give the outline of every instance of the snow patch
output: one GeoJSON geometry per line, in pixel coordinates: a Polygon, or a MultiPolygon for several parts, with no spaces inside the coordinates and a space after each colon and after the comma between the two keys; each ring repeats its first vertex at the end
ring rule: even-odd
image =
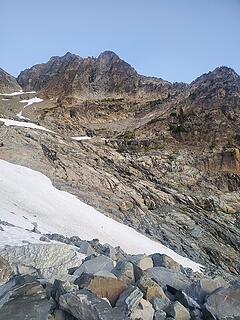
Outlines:
{"type": "MultiPolygon", "coordinates": [[[[3,123],[7,126],[15,126],[29,128],[41,130],[54,133],[54,132],[39,125],[33,124],[35,123],[25,122],[17,121],[9,119],[1,118],[0,117],[0,121],[5,122],[3,123]]],[[[21,112],[20,115],[21,117],[21,112]]]]}
{"type": "Polygon", "coordinates": [[[43,99],[36,97],[26,100],[21,100],[20,103],[27,103],[19,113],[18,112],[16,116],[20,119],[25,120],[30,120],[29,118],[22,116],[22,113],[25,108],[35,103],[39,103],[43,101],[43,99]]]}
{"type": "Polygon", "coordinates": [[[74,140],[79,141],[84,140],[88,140],[93,139],[91,137],[87,136],[80,136],[78,137],[70,137],[74,140]]]}
{"type": "MultiPolygon", "coordinates": [[[[20,227],[29,226],[29,223],[37,223],[39,230],[44,233],[48,232],[52,233],[56,232],[68,236],[77,235],[83,239],[89,240],[97,237],[103,243],[108,243],[114,246],[119,246],[128,253],[133,254],[143,253],[150,254],[158,252],[163,253],[171,257],[185,267],[189,267],[195,271],[199,271],[201,266],[187,258],[183,257],[161,244],[139,233],[135,230],[108,217],[99,212],[92,207],[82,202],[74,196],[66,192],[56,189],[48,178],[42,174],[38,172],[22,166],[12,164],[0,159],[0,219],[7,221],[14,221],[14,224],[20,227]]],[[[4,231],[0,231],[1,245],[7,244],[11,245],[16,243],[21,239],[26,236],[26,240],[33,242],[38,240],[34,237],[29,240],[30,234],[19,234],[18,228],[4,226],[4,231]]]]}
{"type": "Polygon", "coordinates": [[[1,93],[0,95],[3,96],[13,96],[25,94],[30,94],[37,93],[35,91],[25,92],[24,93],[21,89],[21,91],[10,93],[1,93]]]}
{"type": "Polygon", "coordinates": [[[43,101],[43,99],[36,97],[26,100],[21,100],[20,103],[27,103],[24,107],[24,108],[29,106],[35,103],[39,103],[43,101]]]}

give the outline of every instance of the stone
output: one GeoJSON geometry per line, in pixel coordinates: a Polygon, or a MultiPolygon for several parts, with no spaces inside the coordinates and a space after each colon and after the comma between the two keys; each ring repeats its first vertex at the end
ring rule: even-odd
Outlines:
{"type": "Polygon", "coordinates": [[[191,285],[191,282],[189,278],[185,275],[180,272],[177,272],[173,270],[167,269],[163,267],[156,267],[149,269],[146,271],[150,278],[151,278],[155,281],[163,288],[167,288],[171,293],[175,293],[178,290],[183,290],[183,291],[191,285]]]}
{"type": "Polygon", "coordinates": [[[213,279],[205,277],[194,281],[186,290],[184,290],[186,294],[193,298],[195,300],[200,304],[204,303],[206,297],[217,289],[223,287],[228,287],[228,283],[221,277],[219,276],[213,279]]]}
{"type": "Polygon", "coordinates": [[[154,312],[154,310],[150,302],[143,299],[141,299],[138,305],[132,312],[130,316],[130,319],[135,320],[140,320],[138,319],[145,320],[153,320],[154,312]]]}
{"type": "Polygon", "coordinates": [[[50,304],[47,298],[46,292],[39,282],[35,278],[28,275],[20,275],[12,278],[6,283],[0,287],[0,319],[5,320],[9,319],[14,320],[24,319],[39,320],[47,319],[49,312],[50,308],[50,304]]]}
{"type": "Polygon", "coordinates": [[[134,272],[134,268],[132,263],[127,261],[118,261],[116,265],[112,270],[111,272],[119,279],[123,281],[127,284],[134,284],[135,280],[134,272]]]}
{"type": "Polygon", "coordinates": [[[46,242],[50,242],[50,239],[44,235],[43,235],[38,239],[41,241],[46,242]]]}
{"type": "Polygon", "coordinates": [[[54,301],[58,303],[59,301],[60,296],[68,292],[76,291],[78,290],[78,286],[67,281],[63,281],[56,279],[55,280],[52,286],[50,294],[54,301]]]}
{"type": "Polygon", "coordinates": [[[127,315],[131,314],[132,311],[136,308],[143,297],[143,293],[139,290],[139,288],[132,285],[130,285],[120,296],[116,303],[116,307],[127,315]]]}
{"type": "Polygon", "coordinates": [[[99,298],[94,294],[86,289],[82,289],[77,292],[71,293],[67,293],[61,296],[59,300],[59,304],[61,309],[69,313],[77,319],[80,320],[84,319],[89,320],[126,320],[128,319],[120,310],[114,309],[109,305],[109,303],[99,298]]]}
{"type": "Polygon", "coordinates": [[[153,261],[153,266],[156,267],[165,267],[165,268],[173,270],[179,272],[181,271],[181,267],[180,264],[179,264],[170,257],[164,254],[156,253],[152,255],[151,256],[151,257],[153,261]]]}
{"type": "Polygon", "coordinates": [[[76,279],[74,283],[78,285],[79,289],[83,289],[83,288],[87,289],[98,296],[100,298],[106,298],[110,302],[112,306],[114,306],[121,293],[127,288],[127,285],[122,282],[121,280],[108,277],[107,278],[90,274],[83,273],[80,277],[76,279]]]}
{"type": "Polygon", "coordinates": [[[0,285],[1,285],[9,280],[10,277],[12,273],[12,269],[10,265],[7,260],[6,260],[2,257],[0,255],[0,285]]]}
{"type": "Polygon", "coordinates": [[[57,309],[54,314],[54,320],[65,320],[66,318],[65,317],[65,313],[61,310],[57,309]]]}
{"type": "Polygon", "coordinates": [[[182,304],[182,305],[191,310],[197,309],[201,309],[200,305],[192,298],[185,293],[186,292],[181,291],[177,291],[174,296],[176,297],[174,298],[182,304]]]}
{"type": "Polygon", "coordinates": [[[157,310],[159,311],[155,311],[153,319],[156,320],[165,320],[166,318],[166,312],[162,310],[157,310]]]}
{"type": "Polygon", "coordinates": [[[149,257],[145,255],[141,254],[137,255],[133,255],[128,258],[128,260],[143,270],[146,270],[153,267],[153,260],[149,257]]]}
{"type": "Polygon", "coordinates": [[[112,246],[108,244],[104,244],[102,247],[102,254],[103,254],[109,257],[113,260],[116,260],[117,259],[116,255],[117,253],[116,249],[112,246]]]}
{"type": "Polygon", "coordinates": [[[153,298],[152,298],[150,302],[151,302],[155,311],[159,311],[164,310],[168,307],[171,301],[170,301],[168,297],[164,298],[159,298],[155,297],[153,298]]]}
{"type": "Polygon", "coordinates": [[[10,265],[15,271],[16,274],[20,273],[26,273],[30,272],[33,274],[37,274],[41,277],[53,282],[55,278],[65,280],[68,276],[68,269],[77,265],[81,264],[81,262],[76,251],[69,246],[62,244],[45,244],[42,243],[38,244],[30,244],[22,246],[18,246],[6,247],[0,250],[0,254],[10,265]]]}
{"type": "Polygon", "coordinates": [[[80,241],[82,242],[78,242],[77,245],[75,241],[75,247],[76,245],[79,249],[78,250],[79,252],[87,255],[87,256],[91,255],[95,253],[95,251],[92,247],[88,242],[89,241],[80,241]]]}
{"type": "Polygon", "coordinates": [[[137,285],[143,293],[144,300],[145,299],[149,301],[153,299],[154,298],[159,298],[167,303],[169,302],[169,300],[166,296],[162,288],[153,280],[147,275],[143,275],[139,280],[137,283],[137,285]]]}
{"type": "Polygon", "coordinates": [[[204,313],[207,319],[216,319],[223,320],[236,319],[236,320],[240,319],[240,283],[236,283],[226,288],[220,288],[215,291],[209,295],[204,305],[205,309],[204,313]]]}
{"type": "Polygon", "coordinates": [[[174,319],[179,320],[190,320],[190,314],[188,310],[182,304],[177,301],[173,302],[175,303],[169,304],[171,305],[167,308],[166,312],[168,316],[172,316],[174,319]]]}
{"type": "Polygon", "coordinates": [[[93,258],[93,259],[83,262],[82,264],[74,273],[75,276],[79,276],[84,272],[90,274],[94,274],[99,271],[105,270],[110,271],[113,269],[114,265],[113,261],[108,257],[101,255],[99,256],[93,258]]]}

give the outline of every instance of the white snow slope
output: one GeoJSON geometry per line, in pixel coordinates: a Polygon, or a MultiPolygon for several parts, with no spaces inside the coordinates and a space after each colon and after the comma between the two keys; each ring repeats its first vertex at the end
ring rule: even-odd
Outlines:
{"type": "Polygon", "coordinates": [[[1,118],[0,117],[0,121],[5,122],[3,123],[7,126],[15,126],[29,128],[41,130],[54,133],[54,132],[39,125],[33,124],[35,123],[27,122],[17,121],[9,119],[1,118]]]}
{"type": "Polygon", "coordinates": [[[166,254],[185,267],[189,267],[195,271],[200,270],[200,265],[190,260],[179,255],[161,244],[150,239],[131,228],[112,219],[107,217],[90,206],[82,202],[74,196],[66,192],[56,189],[48,178],[42,174],[22,166],[12,164],[6,161],[0,160],[0,219],[13,224],[18,227],[0,225],[5,231],[0,231],[0,246],[22,244],[21,241],[26,240],[31,242],[35,242],[39,241],[39,235],[35,234],[26,230],[32,228],[34,222],[38,224],[38,229],[43,233],[49,232],[51,233],[56,232],[68,236],[77,235],[83,239],[90,240],[97,237],[101,243],[108,243],[114,246],[119,246],[128,253],[133,254],[145,253],[148,254],[158,252],[166,254]]]}

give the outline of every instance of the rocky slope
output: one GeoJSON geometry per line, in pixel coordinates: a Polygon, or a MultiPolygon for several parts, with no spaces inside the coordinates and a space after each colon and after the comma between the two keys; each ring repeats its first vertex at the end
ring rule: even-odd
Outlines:
{"type": "Polygon", "coordinates": [[[35,66],[19,74],[18,81],[25,91],[37,91],[37,96],[44,98],[43,102],[31,105],[23,110],[21,100],[32,98],[32,94],[27,94],[23,97],[11,97],[6,101],[0,101],[0,116],[14,118],[21,110],[24,116],[50,129],[56,133],[45,132],[15,127],[0,126],[1,158],[33,168],[49,176],[55,185],[76,195],[102,212],[131,226],[166,245],[179,253],[205,265],[212,270],[216,268],[223,274],[240,275],[239,253],[240,249],[239,217],[240,207],[240,142],[239,138],[240,100],[240,78],[232,69],[221,67],[200,77],[190,84],[172,84],[161,79],[143,77],[113,53],[105,52],[98,57],[84,59],[68,53],[63,57],[52,57],[48,63],[35,66]],[[70,138],[88,135],[91,139],[77,142],[70,138]]]}
{"type": "Polygon", "coordinates": [[[20,86],[15,78],[2,69],[0,67],[0,94],[3,93],[11,93],[22,90],[21,89],[21,86],[20,86]]]}
{"type": "Polygon", "coordinates": [[[96,239],[91,241],[83,241],[77,236],[69,238],[55,234],[50,234],[40,237],[46,244],[32,244],[16,247],[10,247],[0,250],[0,319],[5,320],[9,319],[14,320],[24,319],[39,320],[47,319],[52,320],[140,320],[150,320],[173,319],[179,320],[202,319],[217,319],[221,320],[238,319],[240,314],[239,302],[240,288],[238,282],[228,282],[220,277],[212,278],[208,276],[185,269],[168,256],[157,253],[150,256],[142,255],[128,255],[119,247],[114,249],[110,244],[101,245],[96,239]],[[83,253],[87,256],[82,260],[78,253],[83,253]],[[53,239],[59,241],[54,244],[49,242],[53,239]]]}

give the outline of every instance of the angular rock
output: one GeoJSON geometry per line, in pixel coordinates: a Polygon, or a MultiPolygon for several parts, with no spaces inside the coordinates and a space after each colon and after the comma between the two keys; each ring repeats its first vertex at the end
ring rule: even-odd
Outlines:
{"type": "Polygon", "coordinates": [[[168,297],[164,298],[154,298],[150,300],[152,301],[150,301],[152,304],[155,311],[159,311],[164,310],[168,307],[171,301],[170,301],[168,297]]]}
{"type": "Polygon", "coordinates": [[[196,280],[185,290],[184,290],[186,294],[193,298],[195,300],[200,304],[204,302],[206,297],[217,289],[223,287],[227,287],[228,283],[221,277],[217,277],[213,279],[204,277],[204,278],[196,280]]]}
{"type": "Polygon", "coordinates": [[[89,291],[84,289],[74,293],[67,293],[61,296],[59,300],[59,304],[62,310],[66,311],[72,315],[77,319],[82,320],[84,319],[89,320],[126,320],[128,319],[124,314],[119,311],[121,310],[113,309],[109,304],[109,303],[99,298],[95,295],[89,291]]]}
{"type": "Polygon", "coordinates": [[[135,282],[134,269],[133,265],[131,262],[125,261],[119,261],[114,268],[113,268],[111,272],[119,279],[126,283],[127,284],[132,284],[135,282]]]}
{"type": "Polygon", "coordinates": [[[78,242],[77,245],[75,242],[75,247],[76,245],[79,249],[79,253],[80,252],[87,255],[88,256],[94,254],[95,252],[91,245],[87,242],[89,241],[80,241],[82,242],[78,242]]]}
{"type": "Polygon", "coordinates": [[[78,286],[73,284],[66,281],[62,281],[57,279],[56,278],[52,286],[50,294],[54,301],[58,303],[59,301],[60,296],[68,292],[76,291],[78,290],[78,286]]]}
{"type": "Polygon", "coordinates": [[[180,264],[179,264],[170,257],[164,254],[156,253],[152,255],[151,256],[151,257],[153,261],[153,266],[156,267],[165,267],[165,268],[173,270],[179,272],[181,271],[181,267],[180,264]]]}
{"type": "Polygon", "coordinates": [[[102,254],[103,254],[109,257],[113,260],[116,260],[117,258],[116,256],[117,252],[115,248],[108,244],[104,244],[102,247],[102,254]]]}
{"type": "Polygon", "coordinates": [[[143,275],[139,280],[137,283],[137,285],[143,293],[144,300],[145,299],[149,301],[153,299],[154,298],[159,298],[167,303],[169,302],[169,300],[166,296],[162,288],[153,280],[147,275],[143,275]]]}
{"type": "Polygon", "coordinates": [[[192,298],[185,293],[186,292],[181,291],[177,291],[175,294],[175,299],[180,302],[183,306],[191,310],[197,309],[201,309],[200,305],[192,298]]]}
{"type": "Polygon", "coordinates": [[[176,301],[168,307],[166,311],[168,316],[172,316],[174,319],[179,320],[190,320],[190,314],[188,310],[182,304],[177,301],[176,301]]]}
{"type": "Polygon", "coordinates": [[[130,319],[135,320],[140,320],[138,319],[145,320],[153,320],[154,312],[154,310],[150,302],[147,301],[143,299],[142,298],[138,305],[133,311],[130,316],[130,319]]]}
{"type": "Polygon", "coordinates": [[[166,312],[162,310],[157,310],[159,311],[155,311],[153,319],[156,320],[165,320],[166,318],[166,312]]]}
{"type": "Polygon", "coordinates": [[[127,285],[122,282],[121,280],[108,277],[106,278],[103,277],[90,274],[83,273],[80,277],[75,280],[75,284],[77,284],[80,290],[84,288],[87,289],[98,296],[100,298],[106,298],[110,302],[112,306],[114,306],[121,293],[127,288],[127,285]]]}
{"type": "Polygon", "coordinates": [[[143,293],[137,287],[130,285],[120,296],[116,303],[116,307],[127,315],[128,315],[136,308],[143,297],[143,293]]]}
{"type": "Polygon", "coordinates": [[[7,281],[8,281],[12,273],[12,269],[9,263],[5,259],[0,256],[0,285],[1,285],[7,281]]]}
{"type": "Polygon", "coordinates": [[[74,273],[75,276],[79,276],[84,272],[90,274],[94,274],[98,272],[103,270],[110,271],[113,269],[114,265],[113,261],[108,257],[101,255],[97,257],[94,257],[93,259],[83,262],[83,263],[74,273]]]}
{"type": "Polygon", "coordinates": [[[35,278],[28,275],[23,276],[17,276],[11,279],[7,283],[0,287],[0,320],[7,320],[9,319],[14,320],[24,319],[39,320],[47,319],[49,312],[50,308],[50,304],[47,299],[46,291],[35,278]]]}
{"type": "Polygon", "coordinates": [[[153,260],[149,257],[145,255],[141,254],[137,255],[133,255],[128,258],[128,260],[138,267],[142,269],[142,270],[146,270],[153,267],[153,260]]]}
{"type": "Polygon", "coordinates": [[[228,288],[222,288],[218,289],[209,296],[205,304],[205,315],[207,319],[216,319],[223,320],[236,319],[236,320],[240,319],[240,283],[236,283],[228,288]]]}
{"type": "Polygon", "coordinates": [[[37,274],[41,277],[45,278],[52,281],[56,278],[65,280],[68,276],[67,269],[82,264],[76,252],[70,247],[66,245],[60,244],[28,244],[28,245],[12,247],[6,247],[0,251],[0,255],[6,260],[7,260],[16,273],[29,273],[37,274]]]}
{"type": "Polygon", "coordinates": [[[45,242],[50,242],[50,239],[46,236],[44,235],[40,237],[39,240],[45,242]]]}
{"type": "Polygon", "coordinates": [[[191,282],[189,278],[180,272],[178,272],[162,267],[156,267],[149,269],[146,271],[148,275],[162,287],[168,287],[166,288],[174,294],[177,290],[181,290],[185,291],[191,284],[191,282]]]}

